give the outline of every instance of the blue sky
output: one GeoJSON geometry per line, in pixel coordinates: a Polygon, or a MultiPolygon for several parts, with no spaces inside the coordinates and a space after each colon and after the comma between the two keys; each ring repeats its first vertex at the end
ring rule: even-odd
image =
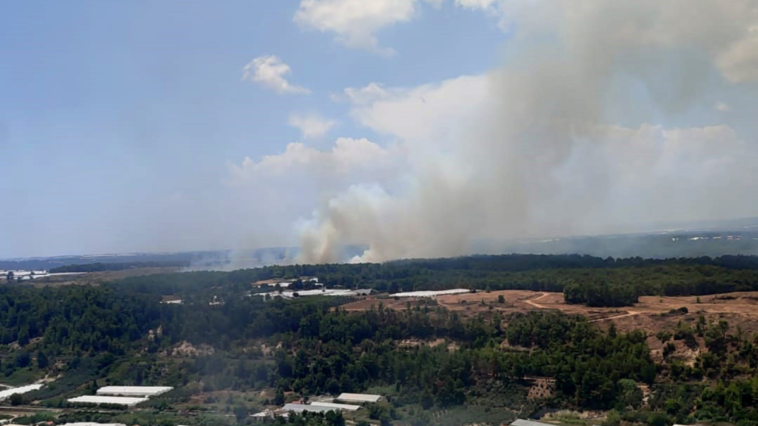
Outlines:
{"type": "Polygon", "coordinates": [[[342,136],[373,137],[371,130],[357,127],[345,117],[346,105],[332,102],[328,94],[376,81],[391,86],[410,86],[486,70],[497,61],[497,46],[506,38],[491,18],[446,4],[439,11],[425,5],[418,8],[413,25],[398,24],[380,31],[381,42],[395,46],[397,54],[390,58],[335,43],[332,34],[301,28],[292,21],[299,4],[295,1],[156,2],[44,1],[6,3],[0,16],[0,36],[4,66],[0,67],[0,147],[7,177],[0,179],[0,193],[13,200],[11,209],[0,213],[6,236],[0,246],[0,257],[147,249],[151,248],[113,240],[114,230],[129,221],[123,214],[140,214],[135,206],[179,193],[212,194],[222,184],[226,162],[278,153],[286,144],[301,139],[298,130],[286,124],[291,113],[316,113],[339,121],[337,129],[342,136]],[[260,55],[277,55],[294,70],[289,79],[312,90],[311,96],[282,96],[241,78],[244,65],[260,55]]]}
{"type": "MultiPolygon", "coordinates": [[[[593,0],[571,14],[572,1],[430,0],[143,1],[111,2],[77,0],[8,2],[0,7],[0,155],[3,165],[0,192],[8,201],[0,213],[0,257],[142,251],[171,251],[299,244],[310,231],[323,250],[326,230],[340,243],[368,243],[392,232],[408,216],[419,241],[440,233],[423,219],[462,200],[453,191],[438,201],[416,190],[440,184],[427,176],[445,172],[441,193],[457,185],[480,190],[472,201],[493,212],[460,229],[468,238],[495,235],[504,237],[617,230],[619,222],[719,218],[713,203],[730,206],[733,215],[758,214],[750,203],[739,202],[752,187],[723,188],[755,171],[745,160],[754,155],[756,98],[758,32],[749,13],[706,0],[686,27],[667,22],[676,6],[645,1],[615,7],[593,0]],[[517,132],[518,104],[538,95],[542,106],[524,116],[574,123],[566,146],[541,146],[539,141],[498,141],[502,135],[544,135],[544,127],[517,132]],[[520,223],[512,229],[530,229],[528,235],[495,224],[512,214],[545,222],[557,205],[577,216],[549,223],[520,223]],[[556,181],[500,187],[501,180],[532,182],[541,179],[521,171],[501,175],[491,169],[548,166],[543,175],[556,181]],[[527,185],[532,193],[519,213],[506,205],[527,185]],[[565,205],[568,194],[600,201],[590,209],[565,205]],[[373,218],[348,224],[366,232],[334,228],[334,214],[342,218],[373,218]],[[666,191],[694,194],[658,209],[666,191]],[[575,129],[592,122],[602,131],[577,136],[575,129]],[[290,123],[299,119],[318,125],[306,134],[290,123]],[[272,77],[254,64],[265,62],[282,72],[272,77]],[[587,189],[599,175],[610,183],[601,189],[587,189]],[[642,172],[632,160],[648,157],[651,168],[642,172]],[[596,102],[603,104],[602,113],[579,115],[596,102]],[[490,163],[482,181],[473,165],[490,163]],[[545,164],[542,155],[556,151],[555,164],[545,164]],[[709,191],[724,194],[716,203],[703,194],[709,191]],[[681,177],[707,169],[701,180],[681,177]],[[591,218],[597,228],[576,221],[576,217],[591,218]],[[295,90],[276,91],[283,80],[295,90]],[[683,183],[699,184],[703,191],[694,191],[683,183]],[[582,187],[565,186],[567,181],[587,183],[582,187]],[[347,203],[357,211],[339,211],[347,203]],[[590,140],[603,149],[584,146],[590,140]]],[[[449,254],[405,244],[391,256],[449,254]]],[[[463,218],[453,215],[439,218],[443,228],[463,218]]],[[[452,245],[445,239],[432,245],[452,245]]]]}

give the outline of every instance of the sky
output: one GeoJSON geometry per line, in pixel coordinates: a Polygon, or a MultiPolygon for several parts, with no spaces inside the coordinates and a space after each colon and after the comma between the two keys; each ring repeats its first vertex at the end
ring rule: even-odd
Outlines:
{"type": "Polygon", "coordinates": [[[501,238],[618,231],[657,221],[715,219],[758,215],[751,177],[755,171],[758,100],[758,3],[749,0],[705,1],[681,23],[681,0],[664,7],[646,0],[610,7],[598,1],[438,0],[129,1],[41,1],[5,2],[0,8],[0,158],[3,164],[0,257],[197,250],[302,245],[313,261],[334,261],[334,245],[350,243],[370,244],[365,261],[407,256],[462,254],[471,238],[494,236],[501,238]],[[412,240],[396,244],[395,231],[412,240]],[[557,132],[555,122],[572,124],[557,132]],[[546,118],[525,126],[532,117],[546,118]]]}

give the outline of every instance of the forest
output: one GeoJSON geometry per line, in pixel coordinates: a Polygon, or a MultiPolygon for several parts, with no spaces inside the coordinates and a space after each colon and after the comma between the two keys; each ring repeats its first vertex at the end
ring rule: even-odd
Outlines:
{"type": "Polygon", "coordinates": [[[191,295],[210,288],[249,290],[249,284],[255,281],[270,279],[294,279],[301,276],[318,276],[321,282],[330,287],[353,288],[371,288],[377,291],[391,293],[420,290],[437,290],[463,287],[484,290],[528,290],[566,293],[568,302],[587,304],[591,306],[624,306],[634,303],[639,296],[650,295],[680,296],[685,295],[699,295],[758,290],[758,256],[733,256],[669,259],[644,259],[640,258],[618,259],[576,255],[498,255],[426,260],[408,260],[376,264],[343,264],[274,266],[225,272],[201,272],[162,274],[121,280],[113,285],[130,287],[138,292],[162,295],[191,295]]]}
{"type": "Polygon", "coordinates": [[[141,268],[175,268],[186,267],[190,265],[190,261],[178,260],[164,260],[162,261],[149,261],[127,262],[119,262],[103,263],[73,264],[52,268],[47,272],[54,273],[89,272],[112,271],[141,268]]]}

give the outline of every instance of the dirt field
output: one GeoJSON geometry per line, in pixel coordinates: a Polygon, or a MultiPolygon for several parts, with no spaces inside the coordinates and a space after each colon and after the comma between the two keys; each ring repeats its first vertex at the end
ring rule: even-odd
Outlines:
{"type": "MultiPolygon", "coordinates": [[[[662,349],[662,344],[654,337],[657,332],[662,330],[673,332],[680,321],[694,325],[700,315],[704,316],[709,324],[724,319],[730,323],[730,333],[737,333],[737,326],[747,335],[758,335],[758,292],[747,292],[699,296],[700,304],[697,297],[657,297],[651,296],[641,297],[639,303],[632,307],[614,308],[592,308],[580,305],[569,305],[564,302],[562,293],[545,293],[516,290],[499,291],[440,296],[435,299],[438,305],[467,316],[473,316],[483,312],[486,316],[495,311],[505,314],[547,309],[559,310],[569,314],[579,314],[588,317],[590,321],[601,327],[607,327],[612,321],[620,331],[639,329],[647,331],[649,336],[648,342],[655,357],[662,349]],[[669,313],[685,306],[689,313],[669,313]],[[502,295],[506,303],[499,303],[497,298],[502,295]]],[[[387,299],[369,298],[341,306],[348,311],[363,311],[372,306],[376,307],[381,303],[387,308],[398,310],[406,309],[408,302],[413,305],[426,303],[421,299],[387,299]]],[[[687,354],[687,349],[683,347],[676,351],[687,357],[694,354],[687,354]]]]}

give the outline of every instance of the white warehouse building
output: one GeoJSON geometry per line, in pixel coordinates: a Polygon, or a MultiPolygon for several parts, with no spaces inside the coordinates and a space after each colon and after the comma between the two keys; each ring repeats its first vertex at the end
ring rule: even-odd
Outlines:
{"type": "Polygon", "coordinates": [[[171,391],[174,387],[160,386],[106,386],[97,390],[97,395],[106,396],[115,396],[138,397],[146,398],[159,395],[171,391]]]}
{"type": "Polygon", "coordinates": [[[15,394],[22,394],[37,390],[39,390],[44,385],[40,384],[31,384],[33,385],[28,385],[20,387],[7,389],[0,392],[0,401],[3,401],[11,396],[15,394]]]}
{"type": "Polygon", "coordinates": [[[77,404],[112,405],[119,405],[128,407],[132,407],[149,399],[147,398],[125,397],[94,395],[85,395],[69,399],[67,402],[77,404]]]}
{"type": "Polygon", "coordinates": [[[343,393],[336,398],[336,400],[341,401],[357,403],[375,403],[379,401],[382,397],[381,395],[367,394],[343,393]]]}

